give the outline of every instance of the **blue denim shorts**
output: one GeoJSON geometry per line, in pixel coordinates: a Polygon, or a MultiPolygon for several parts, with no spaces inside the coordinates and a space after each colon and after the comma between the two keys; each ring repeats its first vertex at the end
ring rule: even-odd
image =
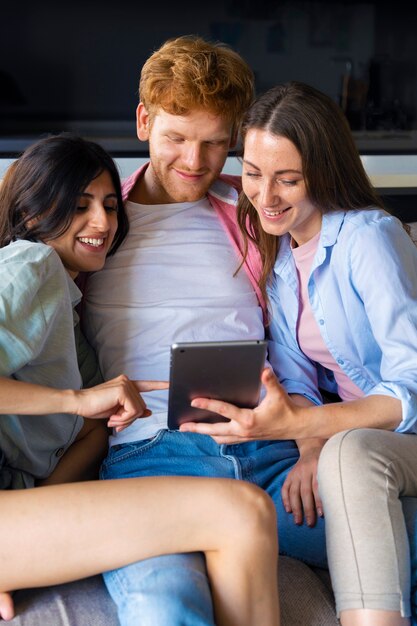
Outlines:
{"type": "Polygon", "coordinates": [[[145,476],[198,476],[222,478],[233,478],[250,482],[264,489],[274,501],[277,512],[280,553],[292,556],[309,564],[320,567],[327,567],[325,544],[324,521],[321,517],[312,529],[305,524],[299,525],[294,524],[293,516],[285,511],[281,496],[281,489],[289,471],[293,468],[299,457],[298,449],[294,441],[259,441],[228,445],[219,445],[209,436],[192,433],[183,433],[179,431],[161,430],[150,439],[112,446],[101,468],[101,479],[107,479],[145,476]]]}

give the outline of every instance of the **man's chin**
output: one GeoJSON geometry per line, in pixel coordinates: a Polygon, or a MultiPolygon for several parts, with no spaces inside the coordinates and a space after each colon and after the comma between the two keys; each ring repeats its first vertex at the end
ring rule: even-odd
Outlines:
{"type": "Polygon", "coordinates": [[[196,202],[200,200],[205,197],[210,187],[205,185],[204,187],[200,187],[191,189],[176,189],[171,191],[170,195],[174,202],[180,203],[189,202],[196,202]]]}
{"type": "Polygon", "coordinates": [[[206,196],[207,191],[204,191],[194,194],[178,195],[176,199],[175,198],[175,202],[180,203],[193,202],[197,202],[202,199],[206,196]]]}

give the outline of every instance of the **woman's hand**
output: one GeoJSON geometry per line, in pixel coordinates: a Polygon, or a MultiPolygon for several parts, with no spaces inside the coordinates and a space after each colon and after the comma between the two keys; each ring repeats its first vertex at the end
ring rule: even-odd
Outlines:
{"type": "Polygon", "coordinates": [[[226,402],[201,398],[195,398],[191,403],[193,407],[207,409],[228,418],[230,422],[220,422],[212,424],[200,422],[189,422],[181,425],[180,430],[184,432],[193,432],[210,435],[219,444],[239,443],[252,440],[281,439],[297,439],[301,433],[302,424],[301,415],[303,408],[296,405],[278,382],[272,370],[268,368],[263,371],[261,380],[265,387],[267,393],[259,406],[254,409],[242,409],[226,402]]]}
{"type": "Polygon", "coordinates": [[[316,515],[323,517],[323,506],[318,491],[317,473],[318,461],[322,448],[326,440],[314,438],[315,439],[305,439],[297,442],[301,456],[293,468],[288,474],[283,486],[281,494],[284,506],[286,511],[293,514],[295,524],[302,524],[304,516],[308,526],[314,526],[316,522],[316,515]]]}
{"type": "Polygon", "coordinates": [[[70,411],[82,416],[94,419],[108,418],[107,425],[119,432],[127,427],[137,418],[150,416],[151,412],[146,405],[139,392],[167,389],[169,384],[163,381],[133,381],[123,374],[115,378],[94,387],[74,392],[77,405],[76,411],[70,411]]]}

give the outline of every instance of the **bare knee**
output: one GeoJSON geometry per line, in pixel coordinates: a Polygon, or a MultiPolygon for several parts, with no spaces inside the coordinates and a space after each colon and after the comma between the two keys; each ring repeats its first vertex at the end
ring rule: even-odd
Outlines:
{"type": "Polygon", "coordinates": [[[276,510],[273,502],[269,495],[262,489],[250,483],[239,481],[234,481],[233,489],[234,509],[236,516],[235,538],[240,539],[246,546],[249,541],[255,550],[264,549],[265,546],[272,551],[276,549],[278,544],[276,510]]]}

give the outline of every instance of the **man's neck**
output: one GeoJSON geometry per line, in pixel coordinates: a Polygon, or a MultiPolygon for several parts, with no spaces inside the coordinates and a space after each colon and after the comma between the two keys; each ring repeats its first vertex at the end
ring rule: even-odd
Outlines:
{"type": "Polygon", "coordinates": [[[127,199],[135,203],[147,205],[165,204],[169,202],[169,198],[164,198],[163,190],[158,189],[152,174],[150,163],[149,166],[141,174],[130,191],[127,199]]]}
{"type": "MultiPolygon", "coordinates": [[[[179,200],[174,200],[160,183],[155,175],[150,162],[147,168],[142,172],[131,189],[128,194],[127,200],[137,204],[148,205],[160,205],[177,204],[189,201],[185,199],[183,201],[179,200]]],[[[206,197],[205,193],[199,200],[201,200],[206,197]]],[[[198,200],[192,200],[194,202],[198,200]]]]}

